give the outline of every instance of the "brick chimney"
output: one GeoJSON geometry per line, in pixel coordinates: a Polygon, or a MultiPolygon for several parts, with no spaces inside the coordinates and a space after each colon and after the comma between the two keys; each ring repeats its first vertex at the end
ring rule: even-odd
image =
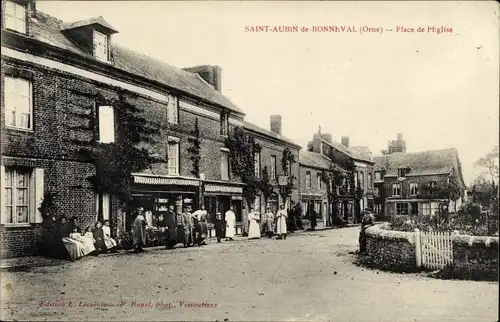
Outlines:
{"type": "Polygon", "coordinates": [[[342,136],[341,139],[341,144],[345,146],[345,147],[349,147],[349,137],[347,136],[342,136]]]}
{"type": "Polygon", "coordinates": [[[271,131],[281,136],[282,130],[282,119],[281,115],[271,115],[270,118],[270,127],[271,131]]]}
{"type": "Polygon", "coordinates": [[[184,70],[194,73],[198,74],[202,78],[208,83],[213,86],[216,90],[221,91],[221,76],[222,70],[220,66],[214,65],[201,65],[203,66],[198,66],[186,68],[184,70]]]}

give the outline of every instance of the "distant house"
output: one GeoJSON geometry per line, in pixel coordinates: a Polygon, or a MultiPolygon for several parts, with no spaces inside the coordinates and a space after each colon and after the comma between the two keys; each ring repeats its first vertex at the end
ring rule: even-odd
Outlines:
{"type": "Polygon", "coordinates": [[[439,211],[440,207],[447,206],[450,212],[458,209],[464,200],[465,189],[459,157],[456,148],[437,150],[410,153],[396,152],[374,157],[375,165],[374,174],[376,209],[379,213],[383,211],[386,216],[409,215],[432,215],[439,211]],[[462,195],[455,200],[454,195],[462,195]]]}

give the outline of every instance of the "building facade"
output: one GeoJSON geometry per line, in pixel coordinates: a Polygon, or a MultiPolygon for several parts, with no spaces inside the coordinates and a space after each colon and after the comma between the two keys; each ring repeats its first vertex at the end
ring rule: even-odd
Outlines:
{"type": "MultiPolygon", "coordinates": [[[[379,213],[384,208],[383,215],[391,217],[402,215],[435,215],[446,207],[448,211],[456,211],[461,205],[465,196],[465,185],[463,180],[461,166],[457,152],[455,148],[411,153],[399,152],[402,150],[393,151],[394,144],[388,148],[391,153],[375,157],[375,192],[377,197],[381,197],[376,208],[379,213]],[[451,190],[456,195],[463,195],[455,200],[450,194],[451,190]]],[[[403,146],[406,152],[406,145],[402,139],[402,135],[398,135],[399,146],[403,146]]]]}
{"type": "MultiPolygon", "coordinates": [[[[161,124],[160,139],[156,144],[147,148],[153,154],[162,156],[164,161],[132,176],[132,204],[145,205],[148,221],[154,225],[156,216],[173,203],[178,213],[186,203],[196,208],[203,203],[211,214],[218,212],[224,213],[230,206],[234,206],[238,221],[242,221],[242,199],[243,185],[239,179],[231,174],[229,154],[224,142],[235,126],[242,126],[245,114],[221,93],[221,68],[210,65],[179,69],[113,43],[112,38],[118,31],[101,17],[71,23],[67,23],[37,10],[35,0],[25,1],[2,1],[2,53],[1,168],[1,221],[0,226],[1,258],[33,254],[38,250],[43,220],[42,208],[57,216],[75,217],[81,228],[93,224],[97,220],[110,220],[114,236],[128,229],[133,219],[128,209],[121,207],[116,197],[105,194],[96,194],[88,179],[97,173],[93,163],[82,159],[79,153],[83,144],[89,145],[113,143],[119,133],[117,127],[118,103],[122,100],[141,109],[142,117],[161,124]],[[199,172],[195,174],[193,163],[193,139],[198,139],[200,146],[199,172]],[[200,136],[194,135],[196,126],[200,136]]],[[[263,134],[262,139],[278,151],[285,146],[295,146],[285,140],[267,137],[263,134]]]]}

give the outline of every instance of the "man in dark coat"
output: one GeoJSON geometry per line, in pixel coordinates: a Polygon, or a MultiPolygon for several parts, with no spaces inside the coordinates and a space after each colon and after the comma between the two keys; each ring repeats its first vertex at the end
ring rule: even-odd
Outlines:
{"type": "Polygon", "coordinates": [[[366,229],[369,227],[374,225],[375,220],[371,210],[367,208],[365,211],[365,214],[362,219],[362,224],[359,236],[359,252],[361,253],[365,253],[366,251],[366,229]]]}
{"type": "Polygon", "coordinates": [[[310,217],[311,229],[314,230],[317,225],[317,217],[318,215],[315,209],[313,207],[310,212],[310,217]]]}
{"type": "Polygon", "coordinates": [[[221,214],[219,213],[217,213],[215,218],[214,225],[216,231],[217,243],[220,243],[223,235],[224,229],[226,225],[225,221],[223,219],[221,214]]]}
{"type": "Polygon", "coordinates": [[[163,227],[165,227],[165,245],[167,249],[172,249],[177,243],[177,236],[176,219],[176,215],[174,211],[174,206],[170,205],[168,210],[163,216],[163,227]]]}

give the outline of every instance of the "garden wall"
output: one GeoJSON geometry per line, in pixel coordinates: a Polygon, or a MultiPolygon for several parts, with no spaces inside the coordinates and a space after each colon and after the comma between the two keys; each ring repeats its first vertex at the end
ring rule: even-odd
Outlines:
{"type": "Polygon", "coordinates": [[[499,268],[498,270],[499,248],[499,237],[483,237],[463,235],[457,235],[453,241],[453,278],[459,278],[477,280],[498,280],[499,268]]]}
{"type": "Polygon", "coordinates": [[[384,229],[386,226],[384,224],[371,227],[366,230],[367,243],[366,254],[362,260],[363,264],[375,268],[399,272],[409,272],[416,271],[415,240],[414,233],[408,232],[393,231],[384,229]]]}

